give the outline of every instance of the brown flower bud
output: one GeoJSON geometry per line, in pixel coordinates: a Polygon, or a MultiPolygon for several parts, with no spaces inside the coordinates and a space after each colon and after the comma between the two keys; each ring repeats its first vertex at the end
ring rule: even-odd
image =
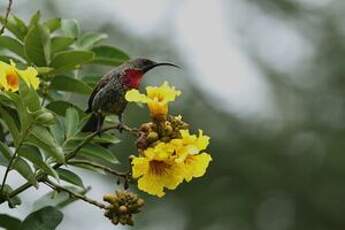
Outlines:
{"type": "Polygon", "coordinates": [[[143,199],[139,198],[137,201],[138,208],[139,207],[143,207],[145,202],[144,201],[143,199]]]}
{"type": "Polygon", "coordinates": [[[103,199],[108,202],[112,204],[108,206],[107,205],[107,210],[105,212],[105,216],[111,220],[113,224],[118,224],[120,223],[124,225],[126,224],[129,225],[133,225],[132,215],[140,212],[142,210],[140,210],[144,204],[144,200],[140,198],[135,194],[131,192],[127,191],[116,191],[116,193],[114,194],[108,194],[104,195],[103,199]]]}
{"type": "Polygon", "coordinates": [[[128,208],[126,206],[122,205],[118,208],[119,215],[120,214],[126,214],[128,212],[128,208]]]}

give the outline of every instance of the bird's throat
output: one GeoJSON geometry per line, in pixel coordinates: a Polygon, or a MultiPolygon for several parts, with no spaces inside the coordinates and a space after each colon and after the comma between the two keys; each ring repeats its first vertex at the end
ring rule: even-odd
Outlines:
{"type": "Polygon", "coordinates": [[[138,89],[140,85],[141,81],[143,77],[143,72],[140,70],[132,69],[128,69],[127,71],[126,69],[123,79],[123,84],[129,88],[132,89],[138,89]]]}

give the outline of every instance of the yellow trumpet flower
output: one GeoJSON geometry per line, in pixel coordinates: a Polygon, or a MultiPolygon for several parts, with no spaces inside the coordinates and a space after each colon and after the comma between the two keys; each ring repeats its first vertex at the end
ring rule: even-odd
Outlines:
{"type": "Polygon", "coordinates": [[[12,64],[8,64],[0,61],[0,88],[2,88],[6,91],[10,91],[14,92],[18,91],[21,79],[29,86],[34,87],[32,88],[37,89],[39,85],[40,81],[36,74],[38,74],[37,70],[32,67],[28,67],[27,69],[23,70],[21,70],[17,69],[15,64],[12,60],[11,63],[12,64]]]}
{"type": "Polygon", "coordinates": [[[141,94],[138,90],[134,89],[127,92],[126,96],[126,100],[130,102],[136,102],[143,103],[147,104],[150,111],[152,117],[158,119],[164,119],[168,113],[168,103],[174,101],[175,101],[176,97],[181,95],[181,91],[176,90],[175,87],[171,87],[168,82],[164,82],[160,87],[154,87],[150,86],[146,88],[146,94],[141,94]]]}

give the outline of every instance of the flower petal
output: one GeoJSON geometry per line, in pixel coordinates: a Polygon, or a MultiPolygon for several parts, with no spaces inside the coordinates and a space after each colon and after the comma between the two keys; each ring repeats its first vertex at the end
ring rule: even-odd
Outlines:
{"type": "Polygon", "coordinates": [[[132,160],[132,173],[134,178],[137,178],[147,173],[149,169],[149,163],[148,159],[141,157],[137,157],[132,160]]]}
{"type": "Polygon", "coordinates": [[[149,101],[146,95],[142,94],[137,90],[135,89],[131,89],[133,90],[128,91],[125,96],[126,100],[130,102],[136,102],[147,103],[149,101]]]}
{"type": "Polygon", "coordinates": [[[165,195],[164,188],[163,184],[161,183],[160,182],[155,176],[149,174],[142,177],[138,180],[138,188],[143,191],[156,196],[161,197],[165,195]]]}
{"type": "Polygon", "coordinates": [[[38,73],[36,69],[32,67],[29,67],[25,70],[17,70],[21,77],[26,83],[29,86],[34,87],[32,88],[37,89],[39,86],[40,81],[38,77],[37,78],[38,73]]]}
{"type": "Polygon", "coordinates": [[[193,177],[200,177],[204,175],[205,174],[209,164],[212,159],[210,155],[206,153],[202,153],[202,154],[195,155],[191,155],[187,157],[184,163],[185,166],[184,171],[184,177],[187,182],[191,181],[193,177]]]}

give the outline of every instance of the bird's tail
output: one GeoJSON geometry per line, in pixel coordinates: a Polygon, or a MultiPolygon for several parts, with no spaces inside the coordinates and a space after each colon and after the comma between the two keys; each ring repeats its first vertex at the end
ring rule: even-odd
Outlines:
{"type": "Polygon", "coordinates": [[[82,132],[92,132],[99,131],[101,128],[104,122],[105,117],[101,115],[93,113],[92,114],[91,116],[82,129],[82,132]]]}

